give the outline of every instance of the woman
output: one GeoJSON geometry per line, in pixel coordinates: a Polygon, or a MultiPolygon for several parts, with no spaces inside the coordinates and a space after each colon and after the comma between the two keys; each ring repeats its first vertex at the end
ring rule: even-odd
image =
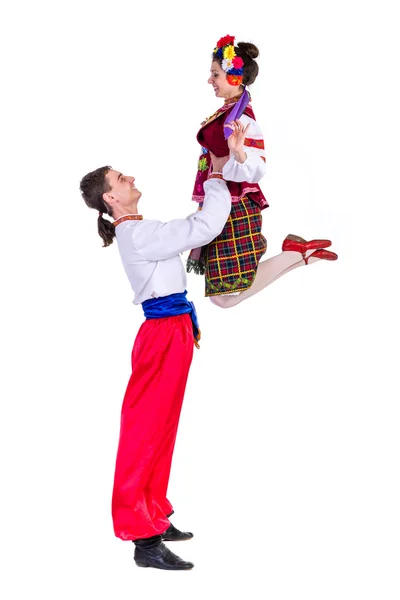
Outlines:
{"type": "Polygon", "coordinates": [[[321,239],[307,241],[300,237],[291,234],[287,236],[282,245],[282,253],[260,263],[260,259],[266,251],[267,243],[261,232],[262,224],[261,211],[269,206],[258,184],[266,171],[264,142],[262,132],[256,121],[250,102],[250,96],[245,88],[254,82],[258,74],[258,66],[255,60],[260,52],[253,43],[240,42],[235,46],[233,36],[225,36],[218,41],[212,57],[211,74],[208,83],[212,85],[216,96],[224,99],[224,105],[202,123],[197,138],[202,147],[192,199],[199,203],[201,209],[204,198],[203,185],[212,169],[210,152],[219,157],[229,154],[230,158],[223,169],[223,177],[227,181],[232,200],[232,209],[228,220],[221,234],[205,247],[192,249],[187,264],[187,271],[205,275],[205,293],[215,305],[225,308],[231,307],[260,291],[284,274],[299,266],[321,260],[337,260],[337,255],[324,249],[331,245],[331,240],[321,239]],[[238,134],[246,133],[244,144],[237,144],[238,134]]]}

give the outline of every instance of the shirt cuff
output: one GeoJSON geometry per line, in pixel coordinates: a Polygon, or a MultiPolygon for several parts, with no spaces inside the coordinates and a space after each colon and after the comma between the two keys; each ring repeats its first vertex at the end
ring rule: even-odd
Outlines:
{"type": "Polygon", "coordinates": [[[209,174],[208,179],[220,179],[224,180],[223,174],[220,172],[213,172],[209,174]]]}

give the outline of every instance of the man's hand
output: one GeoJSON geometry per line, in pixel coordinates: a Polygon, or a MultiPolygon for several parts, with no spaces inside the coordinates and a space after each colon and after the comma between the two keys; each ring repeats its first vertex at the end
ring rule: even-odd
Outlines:
{"type": "Polygon", "coordinates": [[[238,119],[224,125],[232,129],[232,134],[228,137],[227,141],[229,149],[233,153],[234,157],[238,162],[242,163],[246,160],[247,156],[245,152],[243,151],[243,147],[246,136],[247,131],[250,125],[249,122],[245,128],[241,121],[238,119]]]}
{"type": "Polygon", "coordinates": [[[229,155],[222,157],[217,157],[211,152],[210,151],[210,155],[214,172],[222,172],[223,166],[227,163],[229,159],[229,155]]]}

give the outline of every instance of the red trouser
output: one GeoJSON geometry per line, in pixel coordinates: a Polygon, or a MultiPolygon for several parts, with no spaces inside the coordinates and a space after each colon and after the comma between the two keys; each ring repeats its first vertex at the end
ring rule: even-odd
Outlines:
{"type": "Polygon", "coordinates": [[[146,320],[140,328],[132,350],[132,374],[129,381],[122,406],[120,435],[116,463],[112,504],[112,512],[115,535],[124,540],[133,540],[161,534],[170,526],[167,516],[174,512],[166,496],[179,419],[194,346],[192,323],[189,314],[146,320]]]}

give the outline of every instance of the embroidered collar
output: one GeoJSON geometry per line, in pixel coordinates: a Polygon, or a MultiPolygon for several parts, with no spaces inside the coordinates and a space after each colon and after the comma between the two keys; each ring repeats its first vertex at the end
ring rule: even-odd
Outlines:
{"type": "Polygon", "coordinates": [[[143,220],[143,216],[138,214],[128,214],[130,215],[126,215],[122,216],[113,222],[114,227],[125,221],[132,220],[143,220]]]}
{"type": "MultiPolygon", "coordinates": [[[[207,125],[212,121],[219,117],[223,114],[227,112],[231,105],[235,104],[242,96],[242,94],[238,95],[233,98],[227,99],[225,100],[223,105],[219,108],[209,117],[202,121],[201,125],[200,129],[201,128],[206,125],[207,125]]],[[[249,105],[251,101],[251,97],[249,93],[249,105]]]]}
{"type": "Polygon", "coordinates": [[[242,94],[238,94],[238,95],[228,99],[225,99],[224,102],[225,105],[228,104],[234,103],[238,101],[241,98],[242,94]]]}

